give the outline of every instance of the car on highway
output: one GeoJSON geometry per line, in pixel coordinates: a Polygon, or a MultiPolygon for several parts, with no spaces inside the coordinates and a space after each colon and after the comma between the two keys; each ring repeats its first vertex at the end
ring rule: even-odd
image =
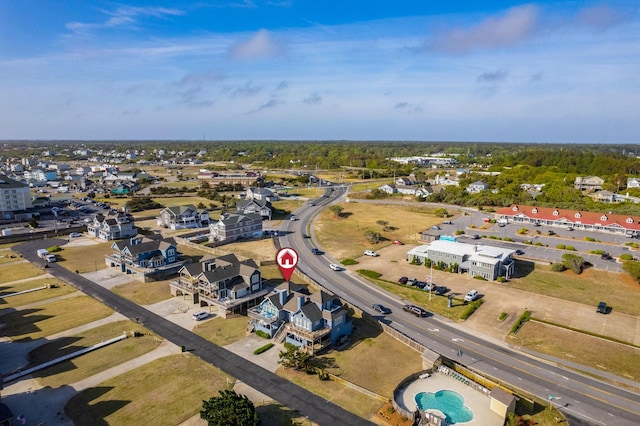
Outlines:
{"type": "Polygon", "coordinates": [[[324,253],[323,251],[315,247],[314,246],[311,250],[312,253],[316,255],[323,255],[324,253]]]}
{"type": "Polygon", "coordinates": [[[297,217],[293,216],[292,216],[288,219],[291,221],[297,221],[298,219],[297,217]]]}
{"type": "Polygon", "coordinates": [[[193,314],[192,317],[194,320],[199,321],[203,320],[209,317],[209,313],[204,311],[198,311],[193,314]]]}
{"type": "Polygon", "coordinates": [[[341,271],[342,269],[342,267],[341,266],[337,264],[332,263],[328,266],[334,271],[341,271]]]}
{"type": "Polygon", "coordinates": [[[379,255],[378,253],[372,250],[365,250],[364,253],[364,255],[375,257],[378,257],[379,255]]]}
{"type": "Polygon", "coordinates": [[[474,289],[470,291],[464,296],[464,301],[469,302],[471,302],[475,300],[479,297],[479,292],[478,294],[477,290],[474,289]]]}
{"type": "Polygon", "coordinates": [[[390,314],[392,313],[391,309],[388,308],[380,304],[374,304],[373,307],[374,310],[380,313],[385,315],[390,314]]]}
{"type": "Polygon", "coordinates": [[[392,244],[397,245],[404,245],[404,243],[398,240],[394,240],[392,243],[392,244]]]}
{"type": "Polygon", "coordinates": [[[74,238],[81,237],[82,235],[81,233],[77,232],[73,232],[69,234],[69,237],[74,238]]]}
{"type": "Polygon", "coordinates": [[[406,312],[412,313],[418,317],[424,317],[428,315],[427,311],[420,307],[413,305],[404,305],[402,309],[406,312]]]}

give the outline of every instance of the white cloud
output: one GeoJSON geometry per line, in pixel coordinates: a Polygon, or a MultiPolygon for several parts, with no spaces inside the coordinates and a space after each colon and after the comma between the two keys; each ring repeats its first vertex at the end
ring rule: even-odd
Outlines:
{"type": "Polygon", "coordinates": [[[110,12],[106,11],[104,13],[110,17],[103,22],[95,23],[69,22],[64,26],[73,33],[80,33],[97,29],[102,29],[133,25],[137,23],[139,17],[146,17],[163,18],[167,16],[179,16],[185,13],[178,9],[159,7],[143,7],[125,6],[117,8],[115,11],[110,12]]]}
{"type": "Polygon", "coordinates": [[[534,5],[525,5],[512,8],[502,15],[490,17],[469,28],[456,28],[437,35],[429,47],[432,50],[455,53],[463,53],[486,48],[498,48],[517,44],[531,37],[536,32],[539,13],[538,7],[534,5]]]}
{"type": "Polygon", "coordinates": [[[270,33],[265,29],[260,30],[253,36],[247,40],[239,42],[232,46],[229,53],[232,58],[239,60],[261,59],[273,57],[280,55],[284,50],[281,44],[274,41],[270,33]]]}

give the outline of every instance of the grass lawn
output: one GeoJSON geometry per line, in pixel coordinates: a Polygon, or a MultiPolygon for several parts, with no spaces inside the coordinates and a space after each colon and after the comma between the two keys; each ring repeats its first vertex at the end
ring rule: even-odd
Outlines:
{"type": "Polygon", "coordinates": [[[0,266],[0,283],[7,283],[18,280],[35,277],[42,275],[47,271],[30,263],[22,263],[18,265],[12,265],[12,264],[0,266]]]}
{"type": "Polygon", "coordinates": [[[296,425],[297,426],[313,426],[314,423],[289,408],[274,401],[264,403],[264,405],[258,404],[254,402],[258,416],[261,421],[261,425],[266,426],[296,425]]]}
{"type": "Polygon", "coordinates": [[[422,369],[422,362],[420,354],[383,332],[377,325],[358,318],[354,318],[354,331],[351,337],[353,343],[348,349],[340,351],[333,351],[319,357],[331,360],[336,366],[325,370],[326,371],[390,399],[393,397],[393,391],[399,382],[408,376],[422,369]]]}
{"type": "Polygon", "coordinates": [[[218,317],[205,321],[197,323],[194,327],[192,331],[204,338],[220,346],[224,346],[237,341],[247,336],[246,330],[248,325],[248,318],[245,316],[238,316],[226,319],[218,317]]]}
{"type": "Polygon", "coordinates": [[[257,261],[260,260],[275,260],[276,256],[276,251],[273,242],[269,237],[264,239],[248,240],[223,245],[217,248],[220,252],[229,253],[234,253],[239,256],[247,258],[252,258],[257,261]]]}
{"type": "Polygon", "coordinates": [[[10,250],[0,250],[0,264],[12,263],[16,264],[20,262],[26,262],[21,256],[10,250]]]}
{"type": "Polygon", "coordinates": [[[111,309],[87,296],[78,296],[49,303],[42,305],[37,308],[11,312],[0,319],[6,325],[1,330],[1,334],[9,337],[14,341],[35,339],[44,337],[107,317],[113,313],[111,309]]]}
{"type": "Polygon", "coordinates": [[[275,374],[303,387],[311,392],[324,398],[365,419],[370,419],[374,417],[381,404],[380,400],[365,395],[338,382],[331,380],[321,381],[316,374],[310,375],[306,373],[280,367],[275,374]]]}
{"type": "Polygon", "coordinates": [[[439,224],[442,220],[432,214],[432,209],[408,206],[367,204],[353,202],[338,204],[344,209],[341,218],[337,218],[327,210],[323,211],[316,225],[315,234],[321,246],[338,259],[359,257],[364,249],[376,248],[364,237],[367,230],[378,232],[383,236],[377,247],[387,246],[392,240],[401,240],[405,242],[415,242],[417,233],[435,224],[439,224]],[[389,231],[382,231],[382,227],[375,222],[379,220],[388,221],[389,231]]]}
{"type": "Polygon", "coordinates": [[[114,242],[100,242],[100,243],[82,246],[68,247],[61,246],[62,250],[56,253],[59,263],[65,268],[72,271],[78,270],[81,273],[99,270],[107,268],[105,261],[105,255],[114,253],[111,246],[114,242]]]}
{"type": "Polygon", "coordinates": [[[638,381],[640,377],[640,366],[638,362],[639,350],[637,349],[587,335],[566,330],[536,322],[527,321],[517,334],[518,341],[522,340],[527,348],[543,353],[555,356],[627,378],[638,381]]]}
{"type": "Polygon", "coordinates": [[[516,262],[517,275],[525,275],[521,278],[516,278],[511,280],[509,285],[512,287],[549,296],[595,306],[600,301],[605,301],[617,311],[640,316],[640,304],[636,302],[640,297],[640,287],[627,273],[616,273],[590,268],[585,270],[582,274],[578,275],[569,270],[560,273],[551,271],[550,267],[545,265],[535,265],[530,262],[516,262]],[[518,269],[527,269],[526,274],[518,274],[518,269]],[[529,273],[532,267],[533,271],[529,273]]]}
{"type": "Polygon", "coordinates": [[[72,293],[78,290],[54,278],[37,278],[35,279],[13,284],[0,285],[0,294],[5,294],[18,292],[40,287],[46,284],[54,285],[56,287],[39,290],[10,297],[0,300],[0,308],[5,308],[9,307],[13,308],[72,293]]]}
{"type": "Polygon", "coordinates": [[[40,383],[44,386],[58,387],[79,381],[135,358],[154,349],[160,344],[161,340],[150,334],[147,330],[131,321],[116,321],[81,333],[82,334],[57,339],[35,349],[29,354],[30,366],[34,366],[53,359],[118,336],[124,331],[136,330],[144,334],[143,336],[129,338],[83,355],[39,371],[32,375],[40,379],[40,383]]]}
{"type": "Polygon", "coordinates": [[[171,295],[169,285],[169,280],[153,281],[145,283],[135,280],[125,284],[118,285],[112,288],[113,292],[139,305],[148,305],[171,298],[171,295]]]}
{"type": "Polygon", "coordinates": [[[69,400],[65,407],[65,414],[78,426],[147,424],[158,426],[171,426],[180,424],[198,413],[202,407],[202,401],[218,395],[218,390],[231,389],[234,380],[220,371],[190,354],[180,354],[159,359],[128,373],[111,379],[97,386],[79,393],[69,400]]]}

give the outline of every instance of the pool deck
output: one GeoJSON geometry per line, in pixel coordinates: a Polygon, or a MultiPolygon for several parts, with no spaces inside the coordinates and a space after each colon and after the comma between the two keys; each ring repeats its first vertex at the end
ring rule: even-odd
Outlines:
{"type": "Polygon", "coordinates": [[[434,393],[440,390],[449,390],[454,391],[463,396],[466,407],[472,410],[474,418],[469,422],[455,424],[462,425],[487,426],[502,426],[505,420],[497,414],[490,410],[490,398],[453,378],[439,373],[436,373],[427,378],[417,379],[402,390],[398,403],[402,403],[407,410],[414,411],[417,407],[415,396],[421,392],[430,392],[434,393]]]}

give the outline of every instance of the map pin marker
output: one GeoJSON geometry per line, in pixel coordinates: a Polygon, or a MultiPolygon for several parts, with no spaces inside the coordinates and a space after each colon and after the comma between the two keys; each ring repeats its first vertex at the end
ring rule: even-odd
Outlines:
{"type": "Polygon", "coordinates": [[[283,248],[278,251],[276,258],[276,261],[285,280],[289,281],[294,271],[298,261],[298,254],[294,249],[290,248],[283,248]]]}

